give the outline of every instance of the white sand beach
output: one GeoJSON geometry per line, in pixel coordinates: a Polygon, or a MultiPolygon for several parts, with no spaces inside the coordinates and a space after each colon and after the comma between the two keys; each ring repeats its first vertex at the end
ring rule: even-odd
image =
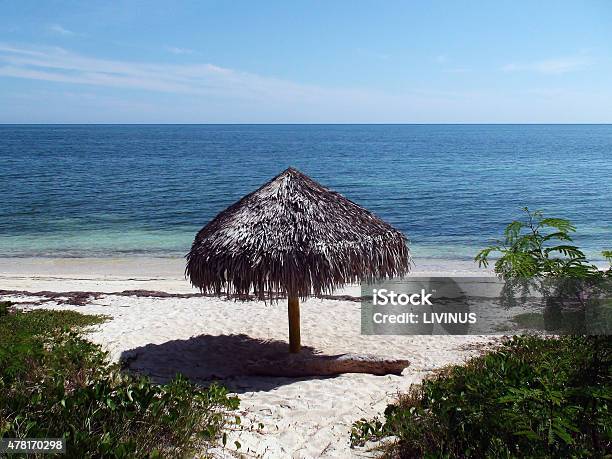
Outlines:
{"type": "MultiPolygon", "coordinates": [[[[184,261],[180,259],[156,259],[135,258],[127,260],[95,259],[0,259],[0,290],[11,291],[0,295],[0,300],[14,301],[27,308],[69,308],[84,313],[108,315],[113,319],[90,330],[88,337],[109,351],[112,359],[127,358],[131,369],[142,372],[162,381],[180,372],[197,382],[207,383],[216,378],[240,395],[243,426],[231,435],[228,444],[231,449],[236,439],[241,443],[240,453],[253,457],[275,458],[360,457],[371,455],[365,449],[350,449],[349,434],[352,423],[363,417],[381,416],[386,406],[394,397],[438,368],[463,361],[479,352],[493,338],[480,336],[361,336],[360,331],[360,302],[335,299],[309,299],[301,304],[301,326],[304,351],[328,354],[360,353],[409,359],[411,363],[401,376],[376,376],[364,374],[346,374],[329,378],[287,378],[257,377],[245,375],[244,366],[250,360],[287,351],[287,307],[284,301],[274,305],[256,301],[237,302],[207,297],[179,297],[171,295],[195,293],[183,276],[184,261]],[[56,297],[51,293],[27,294],[28,292],[104,292],[90,297],[82,294],[84,305],[64,304],[66,298],[56,297]],[[116,295],[124,290],[144,290],[169,293],[168,297],[116,295]]],[[[439,261],[416,267],[415,273],[465,275],[483,275],[472,263],[448,263],[439,261]]],[[[358,295],[359,287],[349,287],[338,294],[358,295]]]]}

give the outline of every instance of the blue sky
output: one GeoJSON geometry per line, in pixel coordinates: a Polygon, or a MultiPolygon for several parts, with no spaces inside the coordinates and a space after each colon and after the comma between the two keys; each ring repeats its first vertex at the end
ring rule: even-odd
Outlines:
{"type": "Polygon", "coordinates": [[[0,1],[0,123],[510,123],[612,123],[612,1],[384,1],[141,1],[0,1]]]}

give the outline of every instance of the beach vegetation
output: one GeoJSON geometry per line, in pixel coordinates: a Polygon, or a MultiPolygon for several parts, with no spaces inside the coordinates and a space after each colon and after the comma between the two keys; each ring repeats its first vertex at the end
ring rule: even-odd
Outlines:
{"type": "Polygon", "coordinates": [[[504,239],[480,251],[474,259],[481,266],[488,267],[491,256],[497,256],[494,265],[494,271],[504,282],[500,300],[507,307],[516,306],[519,296],[524,300],[529,296],[540,295],[543,302],[543,330],[567,333],[600,333],[609,331],[609,300],[612,283],[612,251],[606,250],[601,253],[611,264],[607,269],[601,269],[589,260],[581,249],[572,242],[576,228],[568,219],[545,217],[541,211],[534,211],[524,208],[525,218],[512,222],[504,229],[504,239]]]}
{"type": "Polygon", "coordinates": [[[5,302],[0,302],[0,316],[7,315],[8,315],[9,311],[9,309],[12,305],[12,303],[11,302],[3,301],[5,302]]]}
{"type": "Polygon", "coordinates": [[[0,316],[0,437],[15,438],[63,438],[67,441],[67,457],[185,457],[197,450],[199,455],[227,439],[226,430],[238,421],[232,412],[238,407],[240,401],[221,386],[199,387],[180,376],[165,384],[155,384],[146,378],[122,372],[118,365],[110,363],[107,354],[98,346],[81,337],[83,327],[98,324],[108,319],[102,316],[83,315],[73,311],[38,310],[27,312],[15,310],[0,316]]]}
{"type": "Polygon", "coordinates": [[[384,456],[405,458],[424,457],[503,458],[533,457],[544,458],[575,457],[579,458],[604,457],[612,453],[612,387],[611,383],[612,339],[607,336],[571,336],[546,339],[535,336],[515,337],[506,341],[496,350],[470,360],[467,364],[447,367],[399,397],[397,402],[387,407],[383,419],[363,419],[352,425],[351,444],[356,447],[373,441],[384,456]]]}
{"type": "Polygon", "coordinates": [[[512,319],[512,323],[513,322],[520,328],[538,330],[545,330],[544,317],[542,313],[536,312],[526,312],[515,315],[512,319]]]}
{"type": "Polygon", "coordinates": [[[525,209],[525,218],[511,222],[505,229],[503,240],[479,252],[474,260],[487,267],[491,257],[495,256],[494,272],[505,281],[500,300],[508,307],[515,305],[518,296],[540,295],[544,307],[542,312],[528,312],[515,316],[513,321],[526,328],[571,333],[563,336],[523,336],[505,340],[499,347],[462,365],[447,367],[409,390],[385,410],[384,418],[363,419],[353,424],[351,440],[354,447],[373,441],[387,457],[422,457],[503,458],[612,457],[612,339],[609,335],[612,322],[612,303],[610,297],[610,283],[612,276],[612,251],[604,251],[603,255],[611,264],[608,269],[598,269],[573,242],[572,235],[576,229],[569,220],[545,217],[542,212],[525,209]]]}
{"type": "MultiPolygon", "coordinates": [[[[573,243],[572,234],[576,232],[576,227],[568,219],[545,217],[541,210],[531,211],[526,207],[522,209],[526,217],[521,220],[515,220],[508,224],[504,231],[504,239],[482,250],[476,255],[475,260],[480,266],[487,267],[492,254],[498,254],[494,267],[494,272],[505,279],[520,278],[547,277],[581,279],[589,279],[598,278],[604,275],[612,275],[612,269],[605,271],[599,270],[596,265],[588,261],[583,251],[573,243]]],[[[612,252],[608,250],[602,252],[603,256],[612,262],[612,252]]]]}

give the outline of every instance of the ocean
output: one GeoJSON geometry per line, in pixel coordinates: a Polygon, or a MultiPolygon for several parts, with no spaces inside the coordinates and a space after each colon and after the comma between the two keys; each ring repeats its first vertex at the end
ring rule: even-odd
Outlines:
{"type": "Polygon", "coordinates": [[[80,257],[183,256],[189,249],[196,232],[220,211],[291,165],[370,210],[408,235],[414,259],[470,260],[479,249],[499,238],[506,223],[521,216],[521,207],[543,210],[546,215],[571,219],[578,229],[575,241],[596,261],[602,248],[612,248],[612,125],[0,125],[0,257],[80,257]]]}

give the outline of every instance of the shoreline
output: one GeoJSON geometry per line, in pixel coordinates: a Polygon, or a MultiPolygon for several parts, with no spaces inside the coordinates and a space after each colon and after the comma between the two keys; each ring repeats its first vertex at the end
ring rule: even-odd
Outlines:
{"type": "MultiPolygon", "coordinates": [[[[119,292],[125,290],[144,290],[161,291],[169,293],[195,293],[199,291],[191,286],[184,276],[185,260],[181,257],[168,258],[148,257],[125,257],[121,258],[0,258],[0,290],[49,291],[59,292],[72,291],[82,291],[119,292]]],[[[479,269],[477,265],[470,261],[430,259],[418,261],[414,266],[411,275],[450,276],[488,276],[493,274],[490,269],[479,269]]],[[[344,295],[359,296],[359,285],[351,285],[335,291],[334,295],[344,295]]]]}

